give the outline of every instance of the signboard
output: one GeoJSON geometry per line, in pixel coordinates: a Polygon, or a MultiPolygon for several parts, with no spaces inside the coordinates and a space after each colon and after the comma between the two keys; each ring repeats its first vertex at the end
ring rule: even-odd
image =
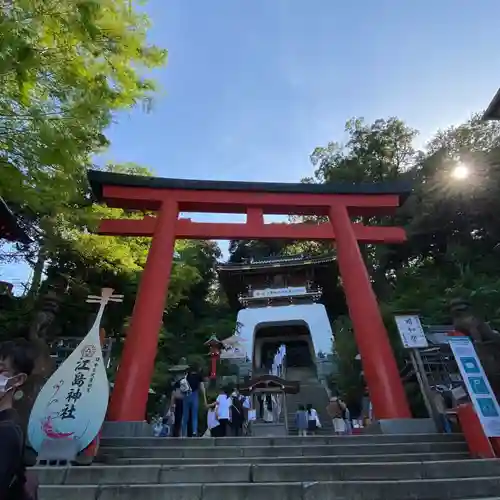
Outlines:
{"type": "Polygon", "coordinates": [[[421,324],[420,319],[417,315],[397,315],[395,319],[397,327],[399,333],[404,347],[407,348],[424,348],[428,347],[428,342],[421,324]]]}
{"type": "Polygon", "coordinates": [[[500,437],[500,408],[483,369],[472,342],[468,337],[450,337],[449,344],[454,355],[464,382],[467,389],[473,405],[487,437],[500,437]]]}
{"type": "Polygon", "coordinates": [[[247,358],[246,351],[243,349],[237,346],[231,346],[225,350],[220,352],[220,359],[223,360],[246,359],[247,358]]]}
{"type": "Polygon", "coordinates": [[[307,293],[306,287],[288,287],[284,288],[270,288],[257,290],[253,290],[252,295],[255,298],[266,298],[290,296],[298,295],[302,295],[307,293]]]}
{"type": "Polygon", "coordinates": [[[84,449],[90,444],[100,431],[107,409],[109,398],[109,386],[100,342],[99,327],[107,301],[120,301],[122,296],[112,296],[113,289],[103,289],[101,297],[91,296],[87,302],[100,303],[100,308],[93,326],[87,335],[73,352],[61,365],[48,380],[38,395],[30,415],[28,427],[28,435],[31,446],[38,452],[42,449],[43,443],[48,440],[77,440],[77,451],[84,449]]]}

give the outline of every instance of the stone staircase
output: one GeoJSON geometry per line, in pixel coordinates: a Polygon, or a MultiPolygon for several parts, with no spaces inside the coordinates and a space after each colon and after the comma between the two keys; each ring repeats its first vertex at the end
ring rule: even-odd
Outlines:
{"type": "Polygon", "coordinates": [[[180,439],[166,438],[116,438],[103,440],[101,451],[103,463],[87,467],[56,467],[36,468],[41,484],[39,500],[293,500],[361,499],[365,500],[444,499],[465,499],[495,497],[500,493],[500,460],[468,460],[467,447],[461,435],[380,435],[261,438],[180,439]]]}
{"type": "Polygon", "coordinates": [[[318,435],[329,435],[333,434],[333,429],[332,422],[326,411],[329,400],[328,395],[325,388],[317,378],[315,374],[311,369],[303,368],[296,368],[287,370],[286,379],[300,382],[300,392],[297,394],[288,394],[286,397],[286,406],[288,415],[288,429],[290,435],[297,435],[297,431],[295,423],[295,414],[300,404],[306,405],[311,403],[317,411],[322,427],[316,431],[318,435]]]}

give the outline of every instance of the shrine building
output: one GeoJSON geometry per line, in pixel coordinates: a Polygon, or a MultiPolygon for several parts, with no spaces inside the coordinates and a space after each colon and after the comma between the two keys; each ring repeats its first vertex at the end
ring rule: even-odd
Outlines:
{"type": "Polygon", "coordinates": [[[329,375],[334,371],[332,351],[334,339],[330,319],[342,312],[339,307],[345,309],[345,301],[343,293],[336,285],[338,281],[338,270],[333,253],[321,256],[311,257],[302,255],[290,256],[277,256],[259,260],[247,259],[240,263],[229,263],[218,266],[219,279],[227,295],[231,306],[238,310],[236,332],[240,338],[240,345],[250,362],[252,373],[257,374],[267,370],[279,345],[284,344],[287,348],[287,367],[309,369],[319,376],[329,375]]]}

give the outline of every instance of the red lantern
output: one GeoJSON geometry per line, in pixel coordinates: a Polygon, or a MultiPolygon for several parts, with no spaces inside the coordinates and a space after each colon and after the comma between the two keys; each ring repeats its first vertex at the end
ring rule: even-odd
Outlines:
{"type": "Polygon", "coordinates": [[[217,362],[220,358],[220,353],[224,346],[224,344],[219,340],[214,333],[205,344],[209,347],[209,355],[211,358],[211,369],[210,378],[215,380],[216,376],[216,366],[217,362]]]}

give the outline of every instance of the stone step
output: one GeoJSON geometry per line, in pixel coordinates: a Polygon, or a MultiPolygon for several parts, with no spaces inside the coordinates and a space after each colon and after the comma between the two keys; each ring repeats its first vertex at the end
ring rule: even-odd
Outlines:
{"type": "MultiPolygon", "coordinates": [[[[468,452],[455,452],[449,453],[445,452],[443,453],[415,453],[376,455],[354,455],[332,456],[315,456],[277,457],[245,457],[225,458],[211,457],[210,463],[214,465],[223,464],[268,464],[272,465],[277,464],[312,464],[319,463],[323,464],[334,463],[371,463],[384,462],[388,463],[397,462],[445,461],[466,460],[471,458],[468,452]]],[[[107,455],[101,455],[100,459],[103,463],[117,465],[204,465],[207,463],[206,458],[119,458],[107,455]]]]}
{"type": "Polygon", "coordinates": [[[467,445],[463,442],[417,442],[415,443],[393,443],[349,444],[278,446],[267,447],[257,446],[221,446],[209,447],[201,446],[181,447],[169,446],[139,447],[113,447],[107,446],[101,450],[103,454],[121,458],[173,458],[177,457],[192,458],[208,458],[262,457],[305,456],[360,455],[420,453],[449,452],[467,452],[467,445]]]}
{"type": "Polygon", "coordinates": [[[199,465],[160,465],[110,466],[106,465],[82,467],[40,467],[34,469],[41,484],[52,485],[84,485],[89,484],[108,485],[161,484],[216,483],[275,483],[325,481],[405,480],[486,477],[500,477],[500,460],[470,460],[465,463],[461,461],[381,463],[335,464],[314,464],[258,465],[239,464],[235,465],[220,464],[215,466],[211,464],[199,465]]]}
{"type": "MultiPolygon", "coordinates": [[[[326,436],[331,435],[332,431],[332,429],[331,428],[327,428],[321,427],[323,428],[317,428],[315,432],[315,436],[326,436]]],[[[298,434],[298,430],[293,428],[288,430],[288,435],[291,436],[297,436],[298,434]]]]}
{"type": "MultiPolygon", "coordinates": [[[[324,413],[323,418],[320,412],[318,412],[321,424],[324,426],[332,426],[332,419],[325,413],[327,412],[324,413]]],[[[295,421],[295,412],[293,413],[288,414],[288,422],[290,423],[294,423],[295,421]]]]}
{"type": "Polygon", "coordinates": [[[40,500],[204,500],[326,500],[330,499],[397,500],[423,500],[456,499],[495,497],[500,489],[500,477],[481,477],[457,479],[430,479],[383,481],[349,481],[270,483],[202,484],[136,485],[126,486],[100,485],[49,486],[43,484],[40,488],[40,500]]]}
{"type": "Polygon", "coordinates": [[[164,447],[168,446],[179,447],[250,447],[260,446],[264,447],[275,446],[306,446],[329,445],[345,445],[415,443],[428,442],[439,443],[464,442],[463,434],[364,434],[349,436],[338,436],[330,434],[323,436],[296,437],[291,436],[285,437],[238,437],[216,438],[191,438],[187,439],[177,438],[140,437],[124,438],[102,438],[100,447],[164,447]]]}

